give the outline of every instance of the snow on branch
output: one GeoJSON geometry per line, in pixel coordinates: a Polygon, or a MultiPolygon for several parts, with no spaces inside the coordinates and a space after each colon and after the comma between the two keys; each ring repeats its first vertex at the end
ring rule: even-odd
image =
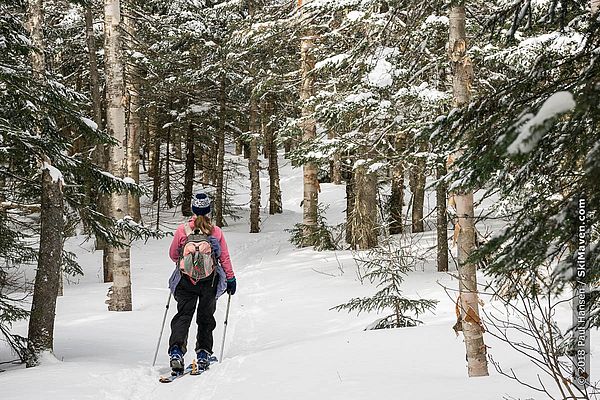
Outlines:
{"type": "Polygon", "coordinates": [[[0,202],[0,210],[4,211],[14,209],[16,209],[33,213],[35,212],[39,212],[41,208],[41,204],[25,204],[17,203],[9,201],[2,201],[4,202],[0,202]]]}
{"type": "Polygon", "coordinates": [[[527,153],[533,150],[543,135],[544,130],[538,129],[552,119],[573,109],[576,105],[573,95],[569,92],[563,91],[555,93],[546,100],[536,115],[528,114],[523,117],[521,122],[526,121],[519,129],[519,134],[515,140],[510,144],[507,150],[509,154],[527,153]]]}
{"type": "Polygon", "coordinates": [[[44,170],[48,170],[52,179],[53,183],[59,183],[64,186],[64,180],[62,172],[47,162],[44,162],[41,168],[42,172],[44,170]]]}

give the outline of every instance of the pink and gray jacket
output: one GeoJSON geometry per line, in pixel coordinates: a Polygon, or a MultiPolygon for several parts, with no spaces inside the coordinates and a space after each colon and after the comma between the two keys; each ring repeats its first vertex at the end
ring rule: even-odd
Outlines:
{"type": "MultiPolygon", "coordinates": [[[[227,245],[222,230],[218,227],[214,225],[212,233],[209,238],[214,247],[215,253],[219,261],[216,271],[218,276],[217,298],[226,291],[226,280],[235,277],[227,245]]],[[[185,224],[181,224],[176,230],[169,251],[169,256],[176,264],[180,254],[180,250],[183,246],[187,238],[185,230],[185,224]]],[[[169,286],[173,294],[181,278],[181,274],[177,265],[169,281],[169,286]]],[[[192,217],[187,223],[193,230],[194,226],[195,217],[192,217]]]]}

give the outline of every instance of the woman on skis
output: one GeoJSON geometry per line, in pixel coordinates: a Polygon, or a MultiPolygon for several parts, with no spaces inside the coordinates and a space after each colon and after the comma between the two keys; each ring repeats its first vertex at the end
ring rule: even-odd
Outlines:
{"type": "Polygon", "coordinates": [[[217,360],[213,355],[213,331],[217,325],[214,316],[217,298],[226,291],[230,296],[236,293],[236,280],[226,242],[222,231],[218,226],[214,226],[208,216],[211,211],[210,198],[201,192],[194,195],[191,202],[193,215],[191,219],[177,228],[168,255],[178,266],[170,279],[170,286],[177,304],[177,313],[171,321],[171,334],[169,340],[170,365],[174,372],[184,371],[184,356],[186,352],[188,333],[195,310],[196,312],[197,332],[195,349],[199,369],[206,369],[211,362],[217,360]],[[214,262],[208,261],[205,274],[195,272],[190,264],[199,265],[195,260],[203,255],[214,262]],[[214,268],[211,273],[209,268],[214,268]]]}

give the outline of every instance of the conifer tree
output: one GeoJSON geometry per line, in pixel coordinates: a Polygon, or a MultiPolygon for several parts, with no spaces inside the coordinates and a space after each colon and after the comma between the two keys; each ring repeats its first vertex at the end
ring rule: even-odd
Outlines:
{"type": "MultiPolygon", "coordinates": [[[[27,367],[37,366],[39,356],[44,352],[52,352],[53,348],[54,318],[61,271],[63,248],[63,180],[61,172],[54,167],[48,155],[42,153],[41,182],[41,219],[40,244],[31,313],[29,322],[28,339],[28,352],[27,367]]],[[[46,85],[46,72],[45,49],[43,33],[43,0],[29,0],[28,21],[33,46],[31,58],[32,62],[33,78],[42,84],[46,85]]],[[[36,131],[40,134],[44,134],[40,119],[36,131]]]]}
{"type": "Polygon", "coordinates": [[[434,310],[437,300],[407,298],[403,294],[401,285],[408,273],[414,269],[417,259],[411,252],[409,243],[403,240],[397,241],[387,237],[380,245],[371,249],[367,252],[357,253],[355,259],[360,267],[359,272],[361,279],[376,284],[378,291],[369,297],[354,298],[344,304],[332,308],[337,311],[346,310],[350,312],[355,311],[359,314],[363,312],[380,311],[391,311],[392,313],[376,320],[368,329],[383,329],[409,327],[415,326],[422,322],[415,318],[425,312],[434,310]]]}

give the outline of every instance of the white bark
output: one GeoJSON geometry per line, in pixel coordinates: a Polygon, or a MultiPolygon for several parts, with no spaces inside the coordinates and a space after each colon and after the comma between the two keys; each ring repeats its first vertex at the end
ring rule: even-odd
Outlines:
{"type": "MultiPolygon", "coordinates": [[[[305,240],[304,245],[309,246],[313,244],[308,238],[311,237],[312,229],[317,225],[317,214],[319,185],[317,175],[317,166],[311,162],[306,162],[303,167],[303,224],[307,227],[304,234],[305,240]]],[[[314,77],[315,58],[313,53],[314,43],[314,31],[310,28],[305,30],[301,39],[300,49],[301,61],[301,78],[300,99],[305,102],[314,95],[314,77]]],[[[303,141],[310,141],[316,139],[316,122],[312,116],[314,109],[305,103],[302,108],[303,126],[303,141]]],[[[302,7],[302,1],[299,1],[299,7],[302,7]]]]}
{"type": "MultiPolygon", "coordinates": [[[[126,85],[128,96],[128,110],[129,114],[128,118],[127,135],[127,150],[127,160],[128,176],[133,179],[136,183],[139,183],[139,170],[140,158],[139,154],[141,126],[139,91],[140,91],[140,82],[139,69],[134,65],[127,63],[126,74],[126,85]]],[[[136,222],[141,222],[140,197],[130,194],[128,198],[128,205],[129,213],[136,222]]],[[[125,22],[126,29],[129,37],[130,43],[136,38],[137,32],[135,19],[126,17],[125,22]]],[[[133,50],[131,43],[128,47],[133,50]]]]}
{"type": "Polygon", "coordinates": [[[591,9],[592,15],[597,14],[600,10],[600,0],[591,0],[591,9]]]}
{"type": "MultiPolygon", "coordinates": [[[[106,123],[108,132],[116,139],[117,144],[109,148],[109,172],[119,178],[127,177],[126,136],[124,98],[123,53],[120,31],[121,25],[120,0],[105,0],[105,39],[104,48],[105,54],[106,96],[107,110],[106,123]]],[[[108,263],[113,275],[113,284],[109,292],[108,309],[112,311],[128,311],[132,310],[131,297],[130,262],[129,245],[125,242],[123,248],[108,246],[107,250],[108,263]]],[[[109,215],[116,220],[123,218],[128,212],[128,203],[127,194],[112,193],[110,201],[109,215]]]]}
{"type": "MultiPolygon", "coordinates": [[[[456,207],[457,218],[455,226],[458,231],[457,243],[458,247],[460,307],[461,314],[460,319],[465,342],[468,367],[468,375],[471,377],[488,375],[486,347],[483,340],[483,330],[479,315],[479,305],[476,270],[476,265],[466,261],[475,249],[475,234],[473,196],[473,192],[461,192],[454,195],[456,207]]],[[[464,107],[470,100],[470,84],[472,76],[472,65],[466,54],[467,45],[465,24],[466,22],[464,1],[458,5],[453,6],[450,11],[449,46],[449,56],[453,71],[453,83],[454,107],[464,107]]]]}

